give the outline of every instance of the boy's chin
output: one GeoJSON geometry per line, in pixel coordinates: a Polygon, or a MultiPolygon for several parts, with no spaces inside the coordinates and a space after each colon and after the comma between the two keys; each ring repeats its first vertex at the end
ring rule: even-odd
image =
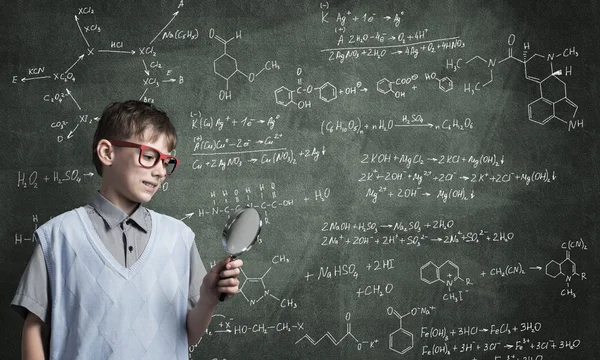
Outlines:
{"type": "Polygon", "coordinates": [[[141,204],[148,203],[152,199],[155,193],[149,194],[151,193],[143,193],[141,194],[136,194],[138,195],[131,198],[129,200],[137,203],[143,203],[141,204]]]}
{"type": "Polygon", "coordinates": [[[151,201],[153,197],[153,195],[149,195],[149,196],[138,197],[140,198],[136,199],[136,202],[143,204],[147,203],[151,201]]]}

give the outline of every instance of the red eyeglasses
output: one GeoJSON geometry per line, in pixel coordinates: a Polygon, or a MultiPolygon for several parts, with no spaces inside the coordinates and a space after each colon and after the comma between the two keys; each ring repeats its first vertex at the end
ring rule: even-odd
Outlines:
{"type": "Polygon", "coordinates": [[[145,168],[152,168],[160,161],[162,161],[166,171],[167,176],[172,174],[179,163],[179,160],[173,156],[164,154],[152,147],[126,141],[118,140],[108,140],[113,145],[119,147],[128,147],[137,148],[140,150],[139,155],[139,164],[145,168]]]}

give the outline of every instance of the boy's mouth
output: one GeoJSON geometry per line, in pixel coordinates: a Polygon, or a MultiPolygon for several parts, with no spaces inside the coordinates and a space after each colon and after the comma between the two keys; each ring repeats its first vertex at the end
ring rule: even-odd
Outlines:
{"type": "Polygon", "coordinates": [[[154,188],[158,185],[149,182],[143,181],[143,184],[149,187],[154,188]]]}

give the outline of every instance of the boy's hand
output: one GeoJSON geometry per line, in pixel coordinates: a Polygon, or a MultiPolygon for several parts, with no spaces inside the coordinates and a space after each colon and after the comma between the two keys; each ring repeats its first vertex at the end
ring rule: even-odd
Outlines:
{"type": "Polygon", "coordinates": [[[225,299],[233,297],[238,291],[239,284],[238,277],[240,273],[240,269],[243,264],[242,260],[238,259],[234,260],[230,257],[224,259],[211,268],[209,272],[204,277],[200,291],[200,300],[187,315],[186,322],[186,326],[188,338],[188,344],[192,345],[197,343],[208,327],[215,309],[220,300],[221,294],[225,294],[225,299]]]}
{"type": "Polygon", "coordinates": [[[201,290],[202,297],[204,297],[216,306],[222,293],[226,294],[224,299],[228,299],[234,296],[239,290],[239,282],[238,278],[243,261],[240,259],[233,260],[231,257],[227,257],[212,267],[204,278],[201,290]]]}

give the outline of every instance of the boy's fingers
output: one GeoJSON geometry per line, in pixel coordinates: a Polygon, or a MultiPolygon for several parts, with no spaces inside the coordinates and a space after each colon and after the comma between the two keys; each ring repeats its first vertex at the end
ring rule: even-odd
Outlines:
{"type": "Polygon", "coordinates": [[[231,262],[236,261],[231,258],[231,257],[227,257],[221,260],[221,261],[211,268],[211,271],[219,273],[224,270],[227,269],[228,264],[231,262]]]}
{"type": "Polygon", "coordinates": [[[236,259],[226,263],[225,268],[228,269],[240,268],[243,264],[243,261],[240,259],[236,259]]]}
{"type": "Polygon", "coordinates": [[[227,279],[219,282],[219,285],[218,290],[220,293],[231,294],[236,294],[239,290],[239,283],[234,279],[227,279]],[[225,283],[222,282],[225,281],[225,283]]]}
{"type": "Polygon", "coordinates": [[[221,271],[220,276],[222,278],[226,278],[237,277],[240,273],[239,267],[234,269],[221,271]]]}
{"type": "Polygon", "coordinates": [[[224,288],[235,287],[239,286],[239,280],[236,278],[225,278],[227,279],[223,279],[218,282],[218,286],[221,288],[224,288]]]}

